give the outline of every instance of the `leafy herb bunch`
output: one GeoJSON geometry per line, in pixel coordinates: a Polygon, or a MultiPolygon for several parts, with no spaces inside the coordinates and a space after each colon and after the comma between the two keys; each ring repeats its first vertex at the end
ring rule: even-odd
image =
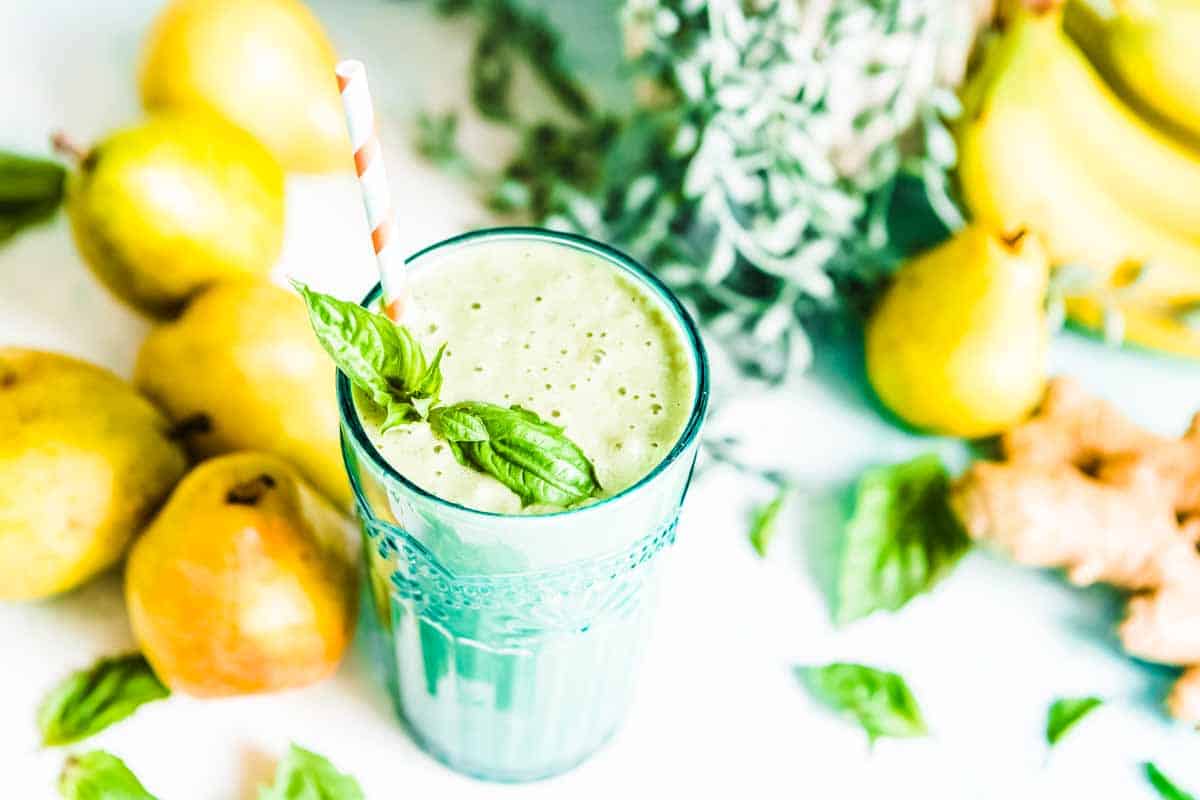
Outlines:
{"type": "Polygon", "coordinates": [[[808,363],[812,350],[804,327],[814,316],[834,309],[861,308],[900,257],[943,236],[962,220],[947,191],[947,172],[955,160],[955,146],[942,121],[960,110],[950,85],[958,76],[942,67],[964,53],[970,38],[970,5],[950,0],[624,0],[620,13],[639,102],[633,112],[618,116],[597,112],[566,65],[557,39],[543,20],[510,0],[439,0],[443,12],[475,11],[484,21],[472,68],[472,97],[484,116],[509,121],[523,131],[521,150],[498,175],[471,167],[453,145],[454,118],[423,118],[421,149],[441,163],[484,182],[493,207],[526,212],[538,222],[613,242],[646,263],[691,304],[711,334],[729,345],[746,370],[775,380],[808,363]],[[571,124],[520,123],[509,96],[514,63],[523,58],[574,118],[571,124]]]}

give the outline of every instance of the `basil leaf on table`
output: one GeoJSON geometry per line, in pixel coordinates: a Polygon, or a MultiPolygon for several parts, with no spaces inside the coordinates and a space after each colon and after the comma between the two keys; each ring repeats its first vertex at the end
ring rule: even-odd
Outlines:
{"type": "Polygon", "coordinates": [[[125,656],[103,659],[90,668],[73,673],[50,691],[38,709],[37,720],[44,744],[48,746],[64,745],[82,740],[131,715],[143,704],[168,697],[169,689],[159,680],[142,654],[131,654],[125,656]]]}
{"type": "Polygon", "coordinates": [[[969,548],[971,542],[948,504],[949,476],[936,454],[928,454],[907,462],[866,470],[858,482],[854,512],[845,528],[838,580],[837,622],[844,625],[879,610],[896,611],[917,595],[928,590],[947,574],[969,548]]]}
{"type": "Polygon", "coordinates": [[[259,800],[364,800],[364,795],[360,786],[354,778],[337,770],[328,760],[317,754],[293,744],[277,769],[273,787],[260,790],[259,800]]]}
{"type": "Polygon", "coordinates": [[[767,549],[776,532],[778,517],[791,491],[791,487],[783,486],[778,491],[774,498],[756,510],[753,516],[749,533],[749,540],[760,557],[766,557],[767,549]]]}
{"type": "Polygon", "coordinates": [[[138,779],[120,759],[104,751],[93,751],[88,753],[68,758],[60,775],[58,787],[61,796],[66,800],[158,800],[142,786],[138,779]]]}
{"type": "Polygon", "coordinates": [[[827,706],[855,720],[864,730],[872,743],[879,738],[903,738],[920,737],[927,734],[927,729],[916,701],[902,677],[894,673],[859,664],[849,663],[832,663],[821,667],[801,667],[796,670],[800,679],[813,697],[827,706]]]}
{"type": "Polygon", "coordinates": [[[429,419],[434,434],[448,442],[455,457],[462,464],[495,477],[520,497],[523,505],[538,503],[568,507],[600,494],[601,490],[592,464],[579,447],[563,434],[563,428],[544,421],[533,412],[519,406],[505,407],[488,403],[470,401],[432,409],[429,419]]]}
{"type": "Polygon", "coordinates": [[[54,161],[29,157],[7,152],[0,152],[0,245],[14,236],[22,229],[49,219],[61,204],[65,187],[66,171],[62,165],[54,161]]]}
{"type": "Polygon", "coordinates": [[[298,281],[291,281],[306,303],[309,319],[318,341],[349,380],[387,412],[381,432],[425,417],[440,393],[442,382],[440,363],[445,347],[440,348],[431,362],[427,361],[420,344],[407,328],[351,302],[343,301],[312,290],[298,281]]]}
{"type": "Polygon", "coordinates": [[[1147,780],[1163,800],[1196,800],[1193,795],[1180,789],[1158,769],[1156,765],[1151,762],[1144,762],[1142,768],[1147,780]]]}
{"type": "Polygon", "coordinates": [[[1052,747],[1077,723],[1085,716],[1103,704],[1103,699],[1092,696],[1075,698],[1062,698],[1053,702],[1048,711],[1046,730],[1046,741],[1052,747]]]}

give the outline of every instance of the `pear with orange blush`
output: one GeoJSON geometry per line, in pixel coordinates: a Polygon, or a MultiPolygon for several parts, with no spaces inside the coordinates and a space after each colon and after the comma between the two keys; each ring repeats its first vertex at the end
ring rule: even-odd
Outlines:
{"type": "Polygon", "coordinates": [[[280,690],[311,684],[334,673],[352,637],[357,608],[353,534],[346,519],[284,461],[266,453],[241,452],[205,461],[185,478],[130,553],[126,574],[127,605],[136,637],[158,676],[172,689],[203,698],[280,690]]]}

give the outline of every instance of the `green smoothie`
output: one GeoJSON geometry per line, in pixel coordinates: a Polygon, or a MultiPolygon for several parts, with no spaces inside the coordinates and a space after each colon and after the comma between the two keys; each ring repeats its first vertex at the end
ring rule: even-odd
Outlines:
{"type": "MultiPolygon", "coordinates": [[[[693,409],[696,375],[682,332],[660,300],[599,257],[586,252],[531,240],[511,240],[451,249],[443,255],[426,256],[409,277],[410,299],[403,323],[431,354],[444,342],[448,345],[442,364],[444,379],[441,402],[484,401],[506,406],[519,405],[560,426],[593,462],[604,497],[617,494],[645,477],[669,453],[686,426],[693,409]]],[[[460,464],[426,424],[406,425],[381,434],[382,412],[369,402],[356,402],[366,432],[381,455],[401,474],[433,495],[476,509],[507,514],[535,514],[561,510],[555,506],[531,505],[523,508],[517,496],[493,477],[460,464]]]]}

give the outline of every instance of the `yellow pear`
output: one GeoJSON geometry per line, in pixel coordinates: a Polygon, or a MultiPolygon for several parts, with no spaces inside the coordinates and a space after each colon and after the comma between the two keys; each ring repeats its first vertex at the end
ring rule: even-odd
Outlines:
{"type": "Polygon", "coordinates": [[[290,461],[304,476],[344,510],[350,508],[350,491],[340,453],[339,423],[334,384],[335,368],[310,331],[302,300],[292,292],[267,283],[230,283],[212,287],[195,299],[178,319],[158,326],[146,337],[135,367],[134,383],[178,421],[198,420],[185,440],[199,457],[246,449],[270,451],[290,461]]]}
{"type": "Polygon", "coordinates": [[[969,225],[944,243],[920,255],[902,267],[868,322],[866,333],[866,361],[869,380],[883,403],[901,418],[918,428],[965,437],[977,437],[998,433],[1024,418],[1040,400],[1044,388],[1048,337],[1044,308],[1049,272],[1045,251],[1032,235],[1021,232],[1003,238],[978,225],[969,225]]]}
{"type": "Polygon", "coordinates": [[[354,540],[348,521],[306,484],[291,466],[271,454],[245,452],[215,458],[198,466],[182,482],[130,552],[126,572],[126,600],[134,633],[156,674],[173,689],[205,698],[305,686],[334,672],[351,638],[357,613],[354,540]]]}
{"type": "Polygon", "coordinates": [[[0,599],[36,600],[69,590],[114,564],[124,553],[127,545],[184,473],[187,465],[184,452],[169,436],[169,420],[127,384],[108,371],[61,354],[0,347],[0,599]]]}
{"type": "Polygon", "coordinates": [[[335,54],[319,22],[299,0],[172,0],[156,22],[148,39],[141,74],[141,96],[146,109],[201,107],[215,112],[256,135],[278,158],[286,169],[314,173],[350,167],[351,153],[334,72],[335,54]]]}
{"type": "Polygon", "coordinates": [[[245,131],[207,114],[158,115],[106,138],[82,156],[68,183],[66,206],[79,250],[98,277],[122,300],[151,315],[166,315],[177,311],[193,294],[216,281],[265,275],[276,260],[282,244],[284,211],[284,174],[270,153],[245,131]]]}

